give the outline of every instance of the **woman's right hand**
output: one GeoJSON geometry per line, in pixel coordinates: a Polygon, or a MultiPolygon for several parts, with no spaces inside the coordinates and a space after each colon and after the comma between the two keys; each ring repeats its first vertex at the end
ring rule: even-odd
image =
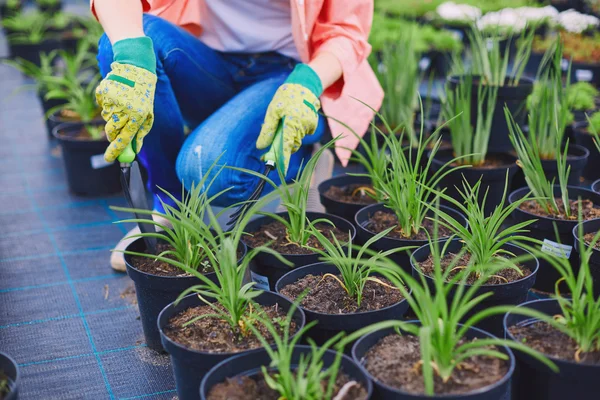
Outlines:
{"type": "Polygon", "coordinates": [[[145,37],[120,40],[113,45],[114,61],[111,65],[111,71],[99,85],[96,90],[96,99],[98,104],[102,109],[101,115],[106,122],[105,132],[110,143],[103,156],[107,162],[114,162],[133,140],[132,146],[135,152],[139,152],[143,144],[143,140],[152,127],[154,119],[154,97],[157,78],[155,73],[156,67],[156,60],[151,40],[145,37]]]}

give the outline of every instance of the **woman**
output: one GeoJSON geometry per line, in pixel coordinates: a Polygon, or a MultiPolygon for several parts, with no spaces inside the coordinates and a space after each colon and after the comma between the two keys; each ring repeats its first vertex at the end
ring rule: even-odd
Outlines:
{"type": "MultiPolygon", "coordinates": [[[[155,197],[154,208],[161,211],[161,201],[170,201],[157,187],[180,197],[182,183],[187,188],[198,181],[220,155],[219,163],[259,171],[263,169],[262,155],[271,145],[275,130],[284,117],[282,154],[278,154],[278,161],[289,177],[295,176],[304,158],[310,157],[312,145],[319,141],[328,127],[333,137],[345,133],[342,126],[318,114],[322,104],[324,114],[343,121],[357,132],[365,132],[374,114],[356,98],[376,109],[382,104],[383,92],[366,60],[371,48],[367,42],[373,14],[373,0],[91,0],[91,9],[107,33],[100,41],[98,58],[103,79],[97,90],[97,99],[106,122],[106,133],[111,142],[105,153],[106,161],[114,161],[131,141],[148,173],[150,189],[155,197]],[[184,133],[187,127],[191,132],[187,138],[184,133]]],[[[257,183],[256,179],[232,170],[223,170],[209,191],[216,193],[228,188],[233,188],[219,198],[219,205],[229,205],[246,199],[257,183]]],[[[336,152],[344,164],[348,155],[344,147],[356,147],[357,138],[347,134],[337,145],[336,152]]],[[[112,257],[113,268],[124,269],[122,258],[112,257]]]]}

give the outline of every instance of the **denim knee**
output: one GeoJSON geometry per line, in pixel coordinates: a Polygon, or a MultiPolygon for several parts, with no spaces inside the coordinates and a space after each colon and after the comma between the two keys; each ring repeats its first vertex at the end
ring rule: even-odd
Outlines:
{"type": "Polygon", "coordinates": [[[99,40],[98,45],[98,50],[97,59],[100,72],[101,76],[104,77],[110,72],[110,66],[113,61],[113,56],[112,45],[107,35],[103,34],[99,40]]]}

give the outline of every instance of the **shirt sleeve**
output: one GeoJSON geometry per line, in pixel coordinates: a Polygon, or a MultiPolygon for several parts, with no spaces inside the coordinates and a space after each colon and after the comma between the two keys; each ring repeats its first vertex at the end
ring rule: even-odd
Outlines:
{"type": "Polygon", "coordinates": [[[310,43],[315,56],[322,52],[328,52],[332,54],[340,61],[343,72],[342,79],[327,90],[340,94],[342,89],[345,78],[354,73],[370,54],[372,48],[368,42],[374,11],[374,0],[325,0],[312,32],[310,43]]]}
{"type": "MultiPolygon", "coordinates": [[[[143,12],[147,12],[150,10],[151,6],[149,2],[149,0],[140,0],[142,4],[143,8],[143,12]]],[[[90,10],[93,16],[97,19],[98,19],[95,9],[95,0],[90,0],[90,10]]]]}

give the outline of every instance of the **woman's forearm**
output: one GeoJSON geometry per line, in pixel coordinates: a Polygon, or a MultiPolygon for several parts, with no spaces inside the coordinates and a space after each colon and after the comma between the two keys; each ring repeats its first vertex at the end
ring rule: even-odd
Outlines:
{"type": "Polygon", "coordinates": [[[142,2],[139,0],[96,0],[94,4],[97,17],[112,44],[120,40],[144,36],[143,25],[143,15],[142,2]]]}
{"type": "Polygon", "coordinates": [[[316,56],[313,60],[307,64],[314,70],[321,80],[322,85],[324,90],[332,85],[342,77],[342,67],[340,61],[333,54],[326,52],[322,52],[316,56]]]}

